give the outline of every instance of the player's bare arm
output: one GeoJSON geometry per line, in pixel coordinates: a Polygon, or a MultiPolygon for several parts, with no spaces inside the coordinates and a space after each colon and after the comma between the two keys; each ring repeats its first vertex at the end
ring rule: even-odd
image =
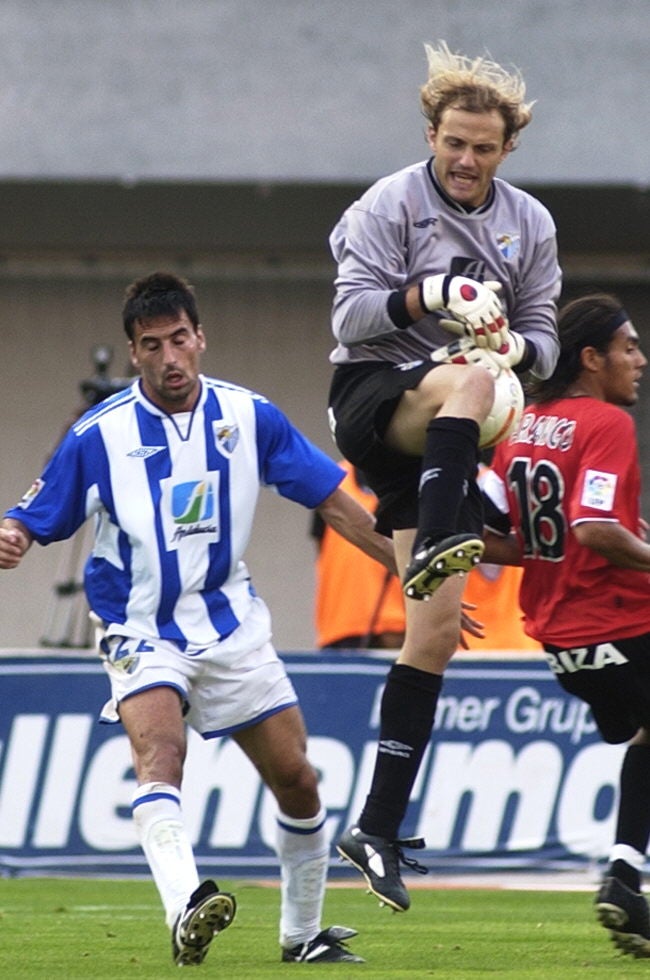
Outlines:
{"type": "Polygon", "coordinates": [[[509,565],[518,566],[522,564],[521,546],[515,534],[511,534],[504,536],[498,535],[490,531],[486,531],[483,538],[485,546],[485,550],[482,557],[482,561],[488,563],[502,565],[509,565]]]}
{"type": "Polygon", "coordinates": [[[368,511],[341,488],[337,488],[316,510],[325,522],[346,539],[386,567],[394,574],[398,574],[395,559],[392,540],[380,534],[375,530],[375,519],[373,514],[368,511]]]}
{"type": "Polygon", "coordinates": [[[586,521],[578,524],[573,528],[574,534],[580,544],[596,552],[613,564],[625,568],[641,571],[650,572],[650,545],[617,522],[597,521],[586,521]]]}
{"type": "Polygon", "coordinates": [[[17,519],[5,518],[0,524],[0,569],[11,569],[17,567],[25,553],[32,543],[32,538],[26,527],[17,519]]]}

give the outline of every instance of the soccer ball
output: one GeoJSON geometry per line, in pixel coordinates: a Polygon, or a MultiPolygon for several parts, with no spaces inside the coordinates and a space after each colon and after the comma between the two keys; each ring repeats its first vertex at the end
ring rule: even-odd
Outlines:
{"type": "Polygon", "coordinates": [[[487,417],[480,427],[479,448],[492,448],[510,436],[520,421],[524,406],[524,396],[522,387],[516,374],[509,368],[502,368],[495,380],[495,391],[493,404],[487,417]]]}

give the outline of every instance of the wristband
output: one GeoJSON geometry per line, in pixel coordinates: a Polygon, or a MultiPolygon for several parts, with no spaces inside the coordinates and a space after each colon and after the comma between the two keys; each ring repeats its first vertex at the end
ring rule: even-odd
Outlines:
{"type": "Polygon", "coordinates": [[[412,325],[415,321],[408,312],[406,302],[406,290],[397,290],[390,293],[387,300],[387,313],[396,328],[402,330],[407,328],[412,325]]]}
{"type": "Polygon", "coordinates": [[[520,362],[512,367],[515,374],[523,374],[530,370],[534,363],[537,357],[537,350],[535,344],[527,338],[523,338],[525,343],[526,349],[525,353],[520,362]]]}

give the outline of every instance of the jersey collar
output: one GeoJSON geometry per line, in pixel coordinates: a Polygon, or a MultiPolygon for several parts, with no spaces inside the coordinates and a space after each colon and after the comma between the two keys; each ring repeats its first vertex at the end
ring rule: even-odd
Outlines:
{"type": "Polygon", "coordinates": [[[495,194],[495,187],[492,181],[489,192],[485,202],[479,208],[464,207],[448,195],[436,179],[433,167],[433,157],[431,157],[427,164],[428,173],[436,191],[449,207],[461,214],[479,214],[484,212],[490,208],[494,200],[495,194]]]}

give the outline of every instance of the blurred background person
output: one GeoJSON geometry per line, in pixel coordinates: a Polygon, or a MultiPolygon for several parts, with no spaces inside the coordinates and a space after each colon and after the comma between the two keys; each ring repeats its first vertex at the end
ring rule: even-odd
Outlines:
{"type": "Polygon", "coordinates": [[[464,602],[476,607],[475,616],[482,625],[484,636],[463,632],[463,641],[459,649],[488,652],[503,653],[514,651],[541,651],[541,644],[524,633],[521,610],[519,604],[519,589],[522,572],[521,568],[487,563],[481,563],[468,574],[466,587],[463,596],[464,602]]]}
{"type": "MultiPolygon", "coordinates": [[[[316,642],[319,649],[399,649],[404,638],[404,597],[398,578],[347,542],[316,514],[312,522],[311,533],[317,543],[315,614],[316,642]]],[[[522,570],[518,567],[481,563],[468,574],[463,598],[467,608],[475,611],[475,618],[483,624],[482,636],[478,631],[464,630],[459,649],[485,651],[541,650],[541,644],[524,634],[518,596],[522,570]]],[[[347,474],[341,486],[373,513],[378,499],[367,485],[362,471],[345,460],[339,463],[347,474]]]]}
{"type": "MultiPolygon", "coordinates": [[[[488,652],[529,651],[542,651],[542,645],[524,632],[523,615],[519,601],[519,590],[523,571],[522,567],[481,562],[469,572],[463,596],[464,602],[474,607],[476,619],[482,624],[483,636],[464,631],[459,649],[488,652]]],[[[483,451],[477,481],[482,490],[493,475],[490,465],[494,453],[493,449],[483,451]]],[[[488,510],[488,515],[496,512],[488,510]]]]}
{"type": "MultiPolygon", "coordinates": [[[[316,643],[319,648],[380,649],[399,649],[404,639],[404,598],[400,580],[383,566],[351,545],[316,514],[310,531],[317,544],[315,606],[316,643]]],[[[374,513],[378,499],[367,485],[363,473],[346,460],[339,464],[347,472],[341,486],[368,510],[374,513]]]]}

